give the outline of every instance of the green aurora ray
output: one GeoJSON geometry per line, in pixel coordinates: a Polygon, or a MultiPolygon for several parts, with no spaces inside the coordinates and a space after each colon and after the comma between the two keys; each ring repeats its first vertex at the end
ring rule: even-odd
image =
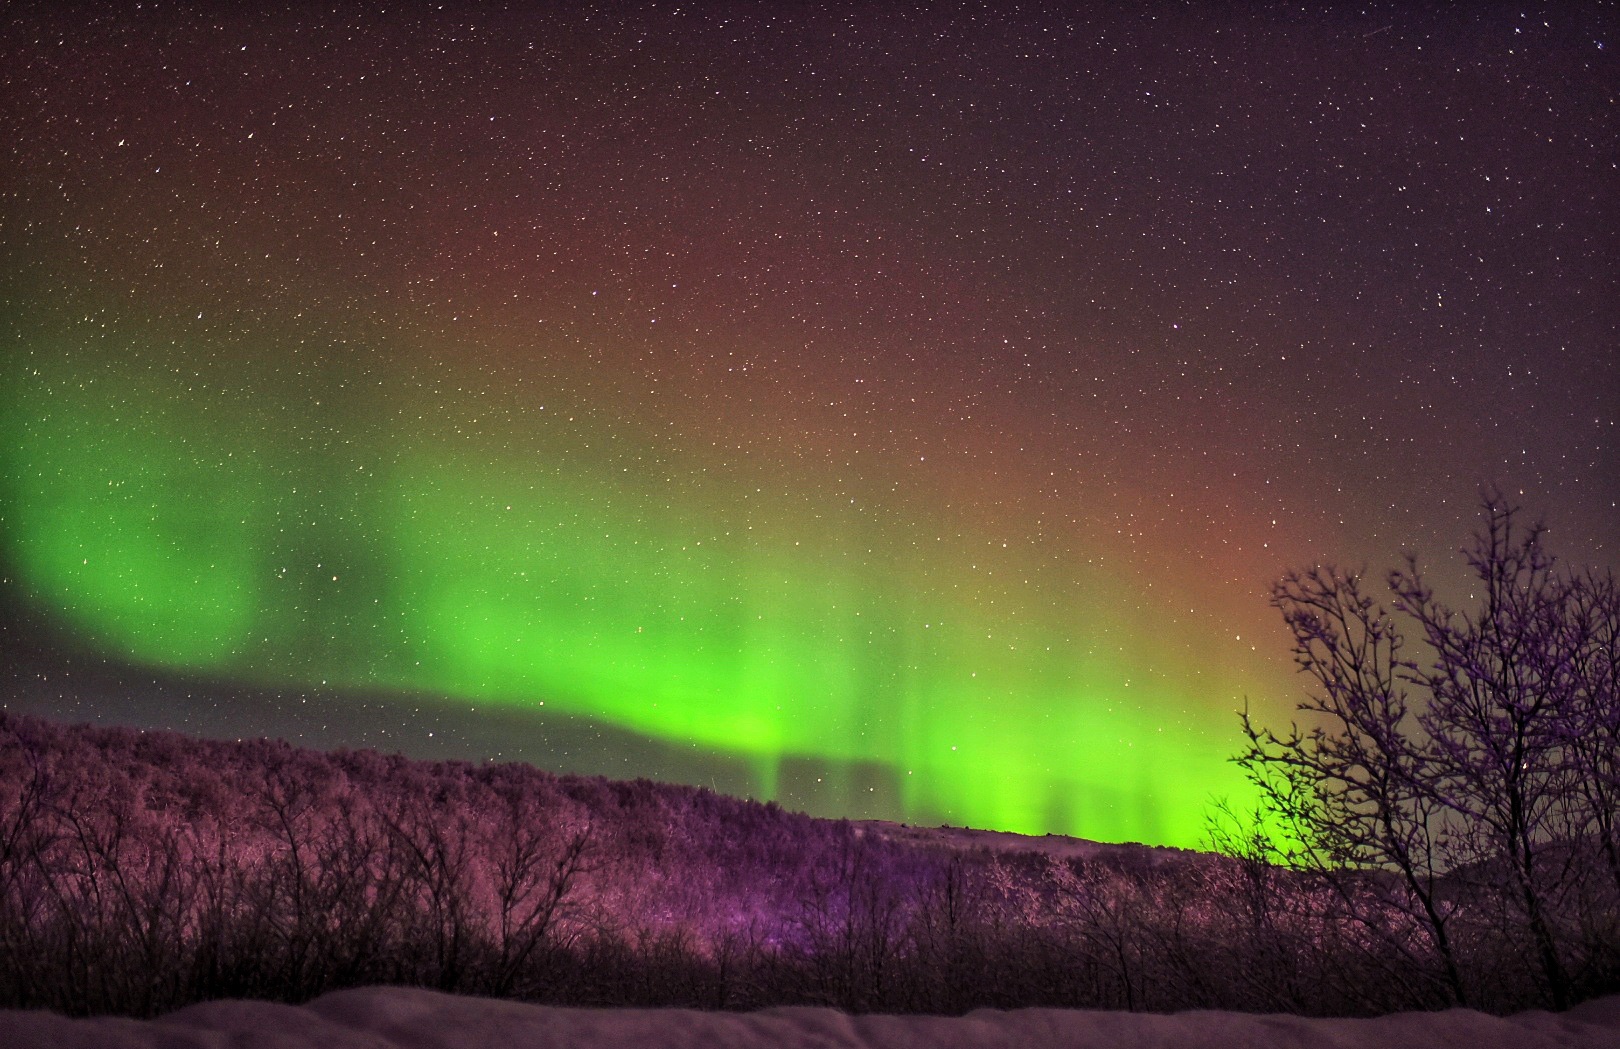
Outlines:
{"type": "MultiPolygon", "coordinates": [[[[1059,572],[1027,543],[990,543],[968,526],[925,532],[827,482],[784,485],[770,456],[743,468],[632,453],[585,408],[459,377],[454,412],[424,410],[431,387],[439,404],[454,377],[421,367],[331,369],[315,384],[267,365],[204,363],[136,342],[98,356],[71,344],[25,354],[4,397],[9,560],[28,600],[79,643],[133,662],[269,686],[390,689],[586,716],[653,738],[689,744],[747,763],[761,798],[780,796],[783,762],[811,758],[831,769],[880,768],[894,818],[1190,846],[1201,841],[1210,796],[1244,793],[1226,759],[1233,743],[1229,702],[1237,672],[1219,673],[1220,654],[1166,638],[1162,619],[1121,597],[1131,583],[1095,561],[1059,572]]],[[[848,776],[825,814],[857,811],[873,786],[848,776]]]]}

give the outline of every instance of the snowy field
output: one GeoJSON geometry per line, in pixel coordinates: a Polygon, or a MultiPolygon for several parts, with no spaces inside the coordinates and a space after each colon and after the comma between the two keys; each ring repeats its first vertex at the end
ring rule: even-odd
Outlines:
{"type": "Polygon", "coordinates": [[[1006,1012],[982,1010],[961,1018],[852,1016],[826,1009],[779,1008],[748,1014],[649,1009],[598,1010],[548,1007],[448,995],[418,989],[369,988],[329,994],[302,1007],[243,1001],[207,1002],[150,1022],[114,1018],[68,1019],[44,1012],[0,1011],[0,1044],[10,1049],[449,1049],[907,1049],[1150,1049],[1284,1049],[1420,1049],[1431,1046],[1464,1049],[1620,1048],[1620,996],[1592,1002],[1561,1015],[1536,1011],[1503,1019],[1465,1010],[1354,1020],[1194,1011],[1170,1016],[1036,1009],[1006,1012]]]}

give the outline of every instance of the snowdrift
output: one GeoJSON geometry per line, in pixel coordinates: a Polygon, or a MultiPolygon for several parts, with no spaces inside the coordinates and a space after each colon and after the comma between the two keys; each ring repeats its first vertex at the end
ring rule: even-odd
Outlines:
{"type": "Polygon", "coordinates": [[[1372,1019],[1325,1019],[1203,1011],[1166,1015],[1039,1009],[1009,1011],[980,1010],[960,1018],[848,1014],[821,1008],[776,1008],[753,1013],[722,1013],[675,1009],[590,1009],[549,1007],[393,987],[375,987],[328,994],[301,1007],[250,1001],[201,1003],[149,1022],[112,1017],[72,1019],[45,1012],[0,1011],[0,1044],[18,1049],[387,1049],[813,1049],[1181,1049],[1371,1049],[1443,1047],[1462,1049],[1620,1049],[1620,996],[1591,1002],[1563,1014],[1531,1012],[1503,1018],[1466,1010],[1398,1014],[1372,1019]]]}

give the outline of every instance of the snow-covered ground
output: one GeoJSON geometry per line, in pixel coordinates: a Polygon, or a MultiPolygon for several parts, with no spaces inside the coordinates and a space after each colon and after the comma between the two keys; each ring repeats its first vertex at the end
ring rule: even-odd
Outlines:
{"type": "Polygon", "coordinates": [[[1592,1002],[1560,1015],[1536,1011],[1502,1019],[1466,1010],[1402,1014],[1373,1019],[1315,1019],[1208,1012],[1157,1015],[1036,1009],[1006,1012],[982,1010],[961,1018],[852,1016],[826,1009],[780,1008],[745,1014],[669,1009],[593,1009],[559,1008],[447,995],[418,989],[369,988],[329,994],[302,1007],[243,1001],[207,1002],[147,1023],[117,1018],[69,1019],[43,1012],[0,1011],[0,1045],[12,1049],[435,1049],[848,1049],[1136,1049],[1239,1049],[1422,1049],[1427,1046],[1466,1049],[1620,1048],[1620,996],[1592,1002]]]}

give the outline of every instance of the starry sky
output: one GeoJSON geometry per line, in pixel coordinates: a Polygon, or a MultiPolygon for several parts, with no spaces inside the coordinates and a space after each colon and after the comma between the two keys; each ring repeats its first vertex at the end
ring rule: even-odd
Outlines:
{"type": "Polygon", "coordinates": [[[0,652],[7,706],[58,717],[469,758],[700,784],[813,812],[1195,846],[1212,796],[1242,800],[1236,709],[1286,719],[1301,690],[1267,586],[1289,566],[1389,564],[1411,548],[1451,587],[1482,483],[1500,486],[1549,523],[1554,550],[1576,564],[1615,565],[1620,542],[1619,16],[1612,5],[1075,5],[457,4],[218,13],[206,6],[17,4],[0,29],[0,432],[0,652]]]}

